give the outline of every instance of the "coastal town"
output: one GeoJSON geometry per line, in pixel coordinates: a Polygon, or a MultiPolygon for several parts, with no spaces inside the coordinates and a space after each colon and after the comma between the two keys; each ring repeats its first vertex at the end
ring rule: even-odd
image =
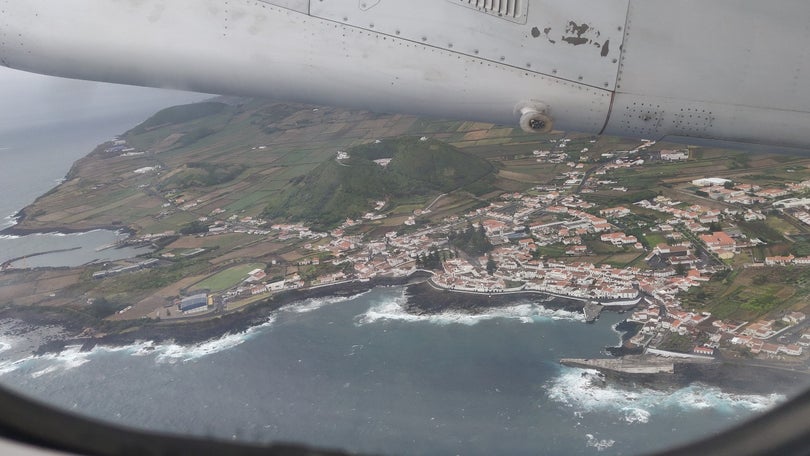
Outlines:
{"type": "MultiPolygon", "coordinates": [[[[454,293],[556,297],[579,303],[590,322],[605,310],[624,312],[633,328],[624,341],[626,350],[696,358],[753,358],[789,362],[805,360],[810,339],[805,316],[810,305],[804,285],[810,274],[810,162],[767,162],[780,178],[764,177],[741,154],[711,156],[697,148],[680,148],[645,140],[621,149],[595,137],[555,135],[510,146],[497,177],[505,183],[476,194],[459,191],[435,193],[413,205],[384,196],[369,200],[365,212],[327,228],[282,218],[268,218],[262,210],[245,210],[240,200],[227,200],[231,187],[170,186],[165,183],[184,172],[213,173],[216,168],[203,164],[174,169],[166,162],[147,161],[161,153],[122,136],[99,148],[96,156],[127,170],[115,183],[98,182],[85,191],[100,195],[117,185],[148,200],[131,235],[112,246],[149,246],[152,252],[139,258],[89,264],[70,277],[90,291],[64,298],[64,302],[109,303],[113,320],[189,321],[240,311],[286,291],[335,287],[349,283],[369,283],[382,278],[406,278],[417,272],[429,275],[428,284],[437,290],[454,293]],[[145,289],[129,302],[112,302],[104,290],[128,293],[129,288],[145,289]],[[782,287],[769,281],[773,273],[796,280],[782,287]],[[746,295],[753,285],[762,285],[763,293],[746,295]]],[[[330,148],[324,158],[342,167],[351,166],[351,148],[330,148]]],[[[470,125],[460,138],[486,138],[495,127],[470,125]]],[[[3,264],[4,275],[26,269],[14,258],[3,264]]],[[[270,145],[253,145],[248,152],[262,155],[274,147],[270,145]]],[[[381,169],[391,165],[391,157],[373,160],[381,169]]],[[[247,168],[240,165],[225,170],[237,176],[247,168]]],[[[449,139],[422,134],[420,142],[449,139]]],[[[58,300],[62,291],[57,289],[44,300],[58,300]]]]}
{"type": "MultiPolygon", "coordinates": [[[[360,220],[347,219],[342,225],[328,232],[317,232],[300,223],[274,223],[251,217],[218,218],[225,212],[218,208],[197,220],[207,227],[200,238],[235,233],[247,233],[279,240],[303,240],[304,259],[296,266],[318,267],[323,262],[335,271],[303,279],[299,272],[269,280],[263,268],[252,269],[240,283],[219,292],[198,294],[172,301],[182,316],[227,309],[229,302],[251,301],[285,289],[325,286],[352,281],[366,281],[378,277],[405,277],[420,268],[420,258],[440,254],[440,267],[433,269],[430,283],[439,289],[468,293],[535,293],[567,298],[619,310],[634,309],[627,318],[641,327],[629,341],[634,347],[654,349],[675,335],[694,341],[689,354],[712,357],[720,347],[743,348],[753,355],[800,357],[810,342],[810,331],[796,333],[789,343],[779,336],[799,326],[807,316],[799,311],[786,312],[781,318],[752,321],[723,321],[710,313],[684,309],[679,295],[733,269],[728,262],[746,249],[765,244],[764,240],[744,234],[734,222],[764,220],[767,212],[775,210],[809,222],[810,199],[792,197],[810,189],[810,181],[791,183],[779,188],[734,183],[728,179],[708,177],[690,181],[694,194],[711,202],[724,201],[726,208],[718,209],[716,204],[688,203],[660,196],[610,208],[591,203],[581,196],[608,184],[614,189],[622,183],[602,178],[612,169],[643,167],[645,160],[636,157],[654,142],[646,142],[639,149],[611,154],[609,161],[585,178],[583,172],[573,171],[560,176],[561,186],[538,186],[525,193],[507,193],[483,208],[446,219],[438,225],[421,225],[419,229],[390,230],[378,238],[349,234],[360,223],[385,219],[386,201],[377,201],[360,220]],[[453,247],[447,236],[453,231],[483,232],[491,248],[486,255],[471,256],[453,247]],[[620,267],[588,261],[605,247],[637,256],[632,266],[620,267]],[[485,265],[491,261],[497,266],[491,272],[485,265]],[[639,214],[655,214],[643,221],[639,214]]],[[[740,265],[745,269],[772,266],[810,266],[810,257],[789,255],[768,257],[740,265]]],[[[663,161],[689,160],[688,150],[664,150],[652,155],[663,161]]],[[[166,206],[188,212],[200,203],[174,199],[166,206]]],[[[415,210],[403,225],[413,228],[431,209],[415,210]]],[[[533,151],[538,160],[566,160],[565,154],[533,151]]],[[[138,243],[176,234],[168,232],[130,240],[138,243]]],[[[179,254],[187,257],[202,253],[200,248],[179,254]]],[[[129,267],[146,267],[159,260],[153,259],[129,267]]],[[[99,277],[119,272],[114,269],[94,273],[99,277]]],[[[163,253],[163,259],[171,259],[175,254],[163,253]]],[[[347,155],[339,151],[336,160],[347,155]]],[[[578,164],[568,163],[576,171],[578,164]]]]}

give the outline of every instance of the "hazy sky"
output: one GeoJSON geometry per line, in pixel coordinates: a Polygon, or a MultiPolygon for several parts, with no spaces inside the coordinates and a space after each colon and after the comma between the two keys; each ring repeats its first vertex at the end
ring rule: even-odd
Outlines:
{"type": "Polygon", "coordinates": [[[162,107],[196,101],[210,96],[201,94],[82,81],[39,75],[0,67],[0,131],[46,124],[56,119],[80,119],[119,115],[124,112],[138,112],[147,115],[162,107]]]}

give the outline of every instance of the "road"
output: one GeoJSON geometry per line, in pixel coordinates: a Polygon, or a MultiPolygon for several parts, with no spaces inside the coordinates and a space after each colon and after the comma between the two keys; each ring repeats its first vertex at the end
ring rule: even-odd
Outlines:
{"type": "Polygon", "coordinates": [[[426,211],[431,209],[441,198],[447,195],[447,193],[443,193],[443,194],[438,195],[431,203],[426,206],[424,210],[426,211]]]}

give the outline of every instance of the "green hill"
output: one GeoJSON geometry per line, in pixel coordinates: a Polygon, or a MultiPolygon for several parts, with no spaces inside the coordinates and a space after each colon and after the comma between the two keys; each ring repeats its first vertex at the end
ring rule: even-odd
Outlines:
{"type": "Polygon", "coordinates": [[[219,102],[201,102],[171,107],[161,110],[139,125],[130,130],[127,134],[141,134],[150,130],[164,126],[184,123],[219,113],[227,107],[227,105],[219,102]]]}
{"type": "Polygon", "coordinates": [[[170,173],[161,179],[157,185],[157,189],[166,190],[175,189],[182,190],[193,187],[208,187],[222,184],[231,181],[240,175],[247,169],[247,165],[239,164],[207,163],[201,162],[191,162],[181,167],[174,172],[170,173]]]}
{"type": "Polygon", "coordinates": [[[386,199],[394,202],[448,192],[457,189],[491,175],[495,169],[489,162],[437,140],[422,140],[418,138],[404,137],[358,146],[346,151],[350,157],[342,160],[330,159],[309,173],[293,180],[265,210],[265,215],[271,217],[282,217],[304,221],[320,228],[327,228],[338,224],[348,217],[357,217],[371,210],[373,201],[386,199]],[[373,160],[391,159],[387,164],[380,164],[373,160]]]}

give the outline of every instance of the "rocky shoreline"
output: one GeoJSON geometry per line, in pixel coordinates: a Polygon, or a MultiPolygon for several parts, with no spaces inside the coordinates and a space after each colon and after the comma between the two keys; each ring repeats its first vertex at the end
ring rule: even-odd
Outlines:
{"type": "MultiPolygon", "coordinates": [[[[199,343],[234,333],[240,333],[265,322],[275,312],[282,307],[309,299],[329,297],[351,297],[378,287],[391,286],[405,286],[407,299],[404,310],[415,315],[435,315],[447,312],[477,314],[495,308],[513,305],[517,299],[526,300],[528,296],[524,294],[471,294],[438,289],[427,282],[428,274],[418,273],[407,277],[379,278],[364,282],[356,281],[315,288],[285,291],[233,313],[187,320],[182,322],[150,321],[93,322],[79,313],[63,309],[9,308],[0,310],[0,320],[18,320],[17,333],[26,333],[25,328],[31,329],[44,327],[59,328],[56,334],[52,331],[38,343],[28,341],[33,354],[59,353],[69,346],[80,345],[85,352],[97,346],[125,346],[141,341],[165,342],[170,341],[184,345],[199,343]],[[90,327],[95,336],[86,335],[90,327]]],[[[632,388],[640,386],[661,390],[671,390],[684,387],[696,382],[719,387],[725,391],[735,393],[772,394],[794,394],[810,383],[810,375],[802,372],[727,362],[693,363],[675,360],[673,373],[642,374],[600,370],[609,382],[632,388]]],[[[533,293],[534,301],[550,309],[581,312],[585,304],[581,301],[556,297],[539,298],[533,293]]],[[[623,333],[623,341],[629,340],[637,328],[631,324],[620,323],[615,329],[623,333]]],[[[612,355],[620,357],[634,353],[621,347],[605,347],[612,355]]]]}
{"type": "Polygon", "coordinates": [[[415,274],[407,277],[378,278],[365,282],[355,281],[322,287],[284,291],[273,295],[267,299],[250,305],[239,311],[222,315],[206,316],[180,321],[131,320],[127,321],[94,321],[87,316],[69,309],[47,308],[22,308],[10,307],[0,310],[0,320],[15,320],[21,322],[20,326],[31,329],[47,326],[61,328],[61,337],[43,340],[33,352],[34,354],[57,353],[69,346],[81,345],[84,352],[98,346],[123,346],[147,340],[159,343],[169,341],[185,345],[198,343],[221,337],[230,333],[239,333],[261,324],[280,308],[301,301],[326,297],[351,297],[377,287],[392,286],[405,286],[426,280],[427,275],[415,274]]]}
{"type": "MultiPolygon", "coordinates": [[[[600,370],[611,383],[631,388],[640,386],[665,391],[686,387],[694,382],[718,387],[727,392],[745,394],[770,394],[775,393],[789,395],[797,393],[810,384],[810,374],[782,369],[747,365],[743,363],[724,362],[694,363],[674,361],[674,373],[635,374],[604,370],[600,370]]],[[[577,300],[555,297],[540,299],[537,294],[471,294],[438,289],[427,282],[408,286],[406,293],[408,299],[405,310],[410,313],[420,315],[434,315],[449,311],[476,314],[494,308],[512,305],[519,299],[530,299],[550,309],[582,312],[585,302],[577,300]]],[[[615,347],[605,347],[607,352],[618,358],[641,354],[642,349],[628,347],[627,342],[642,328],[639,324],[623,321],[613,328],[622,333],[622,345],[615,347]]],[[[623,311],[627,309],[608,309],[614,311],[623,311]]]]}
{"type": "Polygon", "coordinates": [[[90,350],[96,346],[122,346],[145,340],[160,342],[171,341],[181,344],[194,344],[217,338],[229,333],[238,333],[263,323],[275,312],[282,307],[309,299],[329,297],[350,297],[378,287],[391,286],[406,286],[407,303],[404,310],[415,315],[433,315],[445,312],[457,312],[473,314],[481,313],[490,309],[514,304],[516,300],[530,298],[548,308],[581,313],[584,303],[577,300],[553,297],[540,298],[537,294],[497,294],[489,295],[462,293],[438,289],[428,284],[429,273],[418,273],[403,277],[381,277],[366,281],[354,281],[314,288],[287,290],[273,295],[236,312],[219,315],[205,315],[180,321],[126,320],[120,321],[96,320],[72,309],[64,308],[8,307],[0,310],[0,319],[20,321],[21,326],[31,329],[48,326],[61,328],[61,336],[43,341],[33,353],[39,354],[60,352],[67,346],[81,345],[83,350],[90,350]]]}
{"type": "Polygon", "coordinates": [[[85,226],[50,224],[38,227],[34,226],[28,226],[28,215],[27,210],[35,204],[42,196],[35,201],[13,215],[14,224],[4,229],[0,230],[0,235],[17,236],[23,236],[35,234],[49,234],[53,233],[70,234],[79,234],[97,230],[118,231],[126,233],[131,236],[136,234],[136,230],[122,223],[117,223],[97,225],[85,226]]]}
{"type": "Polygon", "coordinates": [[[643,353],[643,348],[633,346],[628,342],[643,328],[643,324],[625,320],[614,326],[614,330],[621,333],[621,344],[614,347],[607,347],[606,351],[613,356],[618,357],[629,355],[637,355],[643,353]]]}
{"type": "Polygon", "coordinates": [[[239,333],[261,324],[280,308],[309,299],[329,297],[351,297],[377,287],[392,286],[405,286],[407,299],[404,310],[415,315],[435,315],[447,312],[478,314],[494,308],[512,305],[518,300],[529,299],[550,309],[581,313],[585,303],[581,301],[532,293],[496,294],[489,295],[457,292],[439,289],[429,283],[430,274],[419,272],[403,277],[381,277],[366,281],[354,281],[320,287],[282,291],[233,313],[217,315],[205,315],[180,321],[126,320],[119,321],[97,320],[72,309],[64,308],[8,307],[0,310],[0,320],[13,320],[19,322],[18,326],[32,330],[43,327],[59,328],[58,336],[52,336],[40,343],[29,343],[34,349],[33,354],[57,353],[69,346],[79,345],[86,351],[98,346],[123,346],[148,340],[158,343],[169,341],[186,345],[204,342],[231,333],[239,333]]]}
{"type": "Polygon", "coordinates": [[[490,309],[511,305],[520,299],[524,300],[529,299],[551,309],[575,312],[581,312],[586,302],[582,301],[539,294],[534,292],[493,294],[471,293],[439,289],[427,282],[408,286],[406,294],[408,298],[405,310],[409,313],[416,315],[435,315],[450,311],[473,314],[481,313],[490,309]]]}

